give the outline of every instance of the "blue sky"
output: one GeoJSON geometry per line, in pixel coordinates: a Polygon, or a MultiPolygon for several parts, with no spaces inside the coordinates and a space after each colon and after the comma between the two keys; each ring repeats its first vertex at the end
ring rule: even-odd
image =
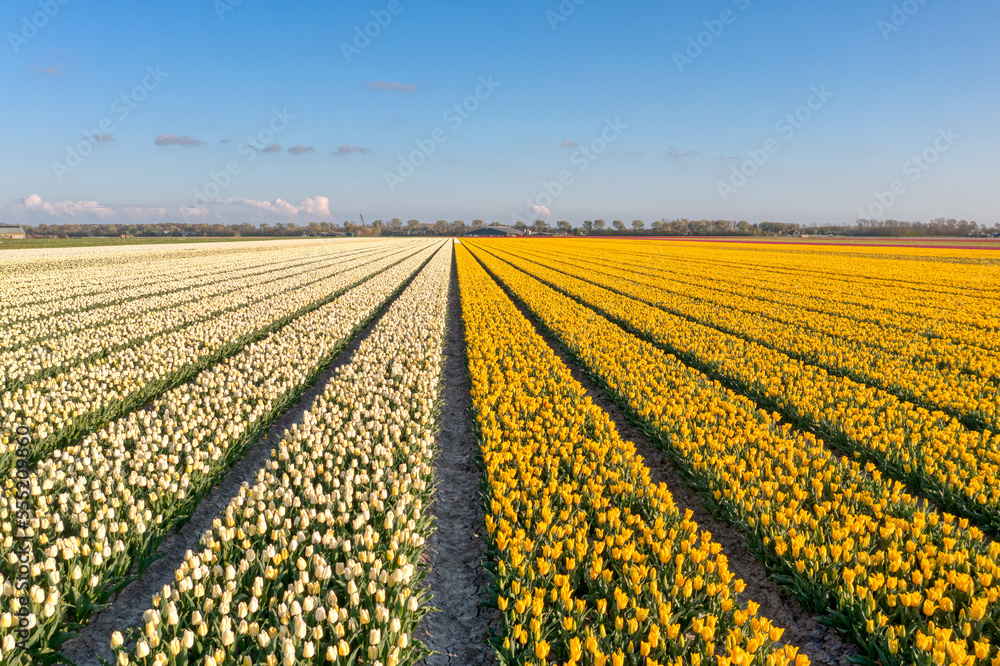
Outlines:
{"type": "Polygon", "coordinates": [[[349,3],[248,0],[178,0],[167,3],[66,0],[7,0],[0,10],[0,76],[5,122],[0,125],[0,220],[26,223],[190,220],[228,223],[393,218],[433,220],[596,219],[720,218],[811,223],[849,223],[861,215],[918,220],[947,216],[993,224],[1000,222],[996,179],[1000,126],[995,120],[1000,96],[1000,5],[994,2],[848,0],[811,2],[731,0],[680,3],[567,0],[561,2],[377,0],[349,3]]]}

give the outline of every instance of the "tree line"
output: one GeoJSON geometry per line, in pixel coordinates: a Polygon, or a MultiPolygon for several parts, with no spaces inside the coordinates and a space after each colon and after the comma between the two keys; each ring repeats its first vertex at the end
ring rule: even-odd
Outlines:
{"type": "MultiPolygon", "coordinates": [[[[796,234],[881,237],[978,236],[1000,233],[1000,224],[989,228],[972,221],[938,218],[926,223],[894,220],[859,220],[853,225],[831,225],[809,226],[800,224],[771,222],[753,223],[729,220],[692,220],[681,219],[653,221],[648,227],[643,220],[634,220],[629,224],[615,219],[609,225],[604,219],[586,220],[577,228],[567,221],[559,221],[552,225],[541,219],[529,224],[519,220],[513,226],[537,234],[555,233],[568,235],[612,236],[768,236],[796,234]]],[[[328,222],[311,222],[306,225],[298,225],[293,222],[255,225],[247,223],[226,225],[197,223],[101,224],[75,224],[23,226],[28,236],[81,237],[303,237],[344,234],[354,236],[447,236],[458,235],[482,226],[505,226],[498,222],[487,223],[479,218],[470,222],[440,220],[428,224],[414,219],[405,222],[399,217],[387,221],[377,220],[369,225],[346,221],[340,225],[328,222]]]]}

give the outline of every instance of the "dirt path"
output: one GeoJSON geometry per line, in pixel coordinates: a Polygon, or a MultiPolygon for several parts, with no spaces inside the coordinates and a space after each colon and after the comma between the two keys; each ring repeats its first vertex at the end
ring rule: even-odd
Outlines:
{"type": "Polygon", "coordinates": [[[489,579],[483,567],[485,546],[478,536],[483,530],[479,488],[480,472],[475,463],[477,444],[472,431],[469,382],[456,269],[453,269],[449,306],[445,364],[443,375],[441,425],[437,438],[439,450],[435,463],[436,487],[431,512],[436,518],[436,531],[428,541],[427,558],[430,569],[427,582],[433,595],[431,604],[442,611],[424,616],[414,636],[439,653],[426,658],[422,663],[428,666],[476,666],[495,663],[492,648],[485,644],[491,629],[499,626],[499,612],[480,605],[480,594],[488,587],[489,579]]]}
{"type": "Polygon", "coordinates": [[[743,599],[757,602],[763,615],[785,630],[781,641],[800,648],[815,666],[849,666],[849,657],[859,654],[856,647],[831,628],[820,623],[776,583],[771,580],[765,566],[746,550],[744,539],[736,529],[715,519],[704,506],[699,496],[687,487],[675,471],[666,455],[651,443],[641,431],[634,427],[608,396],[592,381],[559,341],[542,328],[528,309],[513,297],[502,283],[498,283],[508,293],[517,308],[532,324],[545,341],[568,367],[573,377],[583,385],[591,399],[609,415],[623,438],[634,443],[650,471],[653,480],[667,485],[680,512],[690,509],[700,529],[710,532],[714,540],[721,544],[732,572],[747,584],[743,599]]]}
{"type": "Polygon", "coordinates": [[[151,597],[173,581],[176,568],[183,561],[187,550],[196,550],[203,534],[211,528],[212,521],[223,512],[242,484],[252,482],[258,472],[270,458],[274,446],[280,442],[286,429],[295,424],[301,424],[303,415],[323,391],[330,379],[338,369],[348,363],[354,352],[378,324],[395,300],[409,286],[412,276],[397,293],[382,308],[366,327],[357,334],[294,405],[276,419],[258,441],[215,487],[202,500],[189,521],[177,532],[170,534],[157,551],[166,555],[152,564],[139,579],[126,587],[110,606],[90,619],[89,623],[78,636],[64,645],[62,651],[78,666],[99,666],[99,657],[114,662],[109,640],[112,632],[141,624],[142,613],[149,607],[151,597]]]}

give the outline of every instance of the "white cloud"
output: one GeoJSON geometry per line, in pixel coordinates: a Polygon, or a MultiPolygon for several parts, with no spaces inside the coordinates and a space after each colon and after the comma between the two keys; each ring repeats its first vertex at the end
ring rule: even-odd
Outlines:
{"type": "MultiPolygon", "coordinates": [[[[154,222],[177,219],[184,217],[180,208],[163,206],[132,206],[105,204],[97,201],[83,200],[74,200],[55,202],[45,201],[39,194],[33,194],[2,211],[14,219],[28,223],[78,223],[82,224],[112,222],[154,222]]],[[[188,209],[195,212],[189,213],[189,217],[206,217],[208,213],[207,209],[188,209]]]]}
{"type": "Polygon", "coordinates": [[[531,215],[537,219],[544,218],[551,218],[552,216],[551,210],[544,206],[539,205],[535,205],[528,209],[531,215]]]}
{"type": "Polygon", "coordinates": [[[283,217],[290,217],[297,216],[299,212],[299,208],[290,203],[279,198],[274,201],[267,201],[248,199],[234,199],[220,200],[218,204],[249,207],[257,210],[262,211],[283,217]]]}
{"type": "Polygon", "coordinates": [[[95,218],[101,220],[111,220],[116,218],[118,214],[114,209],[103,205],[96,201],[78,201],[46,202],[37,194],[32,194],[21,202],[20,207],[29,214],[34,215],[46,216],[55,219],[72,220],[80,218],[95,218]]]}
{"type": "Polygon", "coordinates": [[[221,200],[217,202],[210,202],[214,205],[248,208],[261,213],[265,213],[291,220],[298,217],[311,217],[315,218],[332,217],[328,197],[320,195],[313,197],[307,198],[296,204],[279,198],[273,201],[248,199],[246,198],[221,200]]]}
{"type": "Polygon", "coordinates": [[[211,201],[204,206],[118,205],[86,200],[75,200],[55,202],[45,201],[39,194],[33,194],[10,206],[0,208],[0,214],[9,220],[30,224],[48,223],[53,224],[96,224],[108,222],[133,223],[147,223],[173,221],[207,222],[228,224],[244,222],[297,221],[321,220],[332,218],[329,197],[319,195],[294,203],[278,198],[272,201],[239,198],[211,201]]]}
{"type": "Polygon", "coordinates": [[[322,196],[308,198],[299,204],[301,214],[315,216],[333,217],[329,205],[329,201],[328,197],[322,196]]]}
{"type": "Polygon", "coordinates": [[[566,140],[562,142],[561,147],[566,148],[571,148],[578,147],[580,144],[576,142],[571,140],[566,140]]]}

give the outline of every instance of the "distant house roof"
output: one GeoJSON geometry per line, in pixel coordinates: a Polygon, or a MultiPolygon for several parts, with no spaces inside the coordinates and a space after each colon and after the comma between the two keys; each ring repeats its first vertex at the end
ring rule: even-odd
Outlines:
{"type": "Polygon", "coordinates": [[[0,225],[0,234],[25,234],[24,230],[19,226],[6,226],[0,225]]]}
{"type": "Polygon", "coordinates": [[[506,226],[490,226],[486,227],[479,227],[471,230],[463,234],[463,236],[492,236],[507,237],[528,235],[528,231],[506,226]]]}

